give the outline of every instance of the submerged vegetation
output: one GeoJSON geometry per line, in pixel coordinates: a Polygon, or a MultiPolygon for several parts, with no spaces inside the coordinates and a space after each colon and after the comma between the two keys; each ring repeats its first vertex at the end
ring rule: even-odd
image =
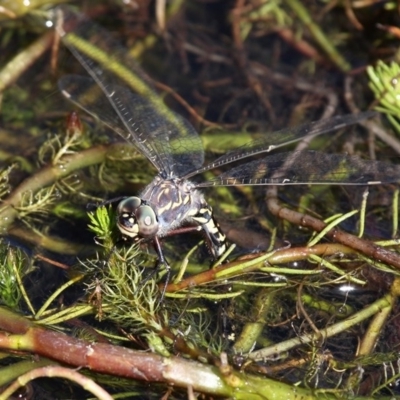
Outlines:
{"type": "MultiPolygon", "coordinates": [[[[0,87],[1,91],[0,212],[0,344],[1,350],[0,399],[12,398],[13,393],[33,399],[47,398],[57,388],[57,398],[194,398],[200,396],[252,399],[284,398],[288,399],[391,398],[400,395],[398,299],[400,293],[399,184],[356,186],[214,187],[204,192],[232,246],[220,260],[211,260],[201,236],[195,232],[163,238],[162,245],[173,274],[167,282],[165,269],[154,270],[158,258],[150,243],[132,243],[122,240],[115,223],[116,198],[138,194],[156,173],[139,152],[88,115],[71,110],[57,90],[57,80],[67,73],[83,72],[48,24],[50,9],[60,3],[41,0],[27,5],[0,1],[0,87]]],[[[343,153],[398,164],[400,99],[398,52],[398,3],[390,2],[376,4],[246,0],[205,2],[195,0],[183,2],[80,2],[80,10],[114,33],[154,80],[133,77],[119,64],[108,66],[116,74],[128,75],[139,93],[146,96],[147,84],[156,87],[161,97],[151,99],[158,108],[164,102],[184,116],[200,131],[208,161],[280,128],[337,115],[375,108],[383,114],[314,139],[311,148],[328,153],[343,153]]],[[[98,49],[82,41],[80,50],[102,55],[117,49],[98,49]]],[[[292,143],[286,151],[301,150],[292,143]]],[[[207,171],[206,180],[215,177],[207,171]]]]}

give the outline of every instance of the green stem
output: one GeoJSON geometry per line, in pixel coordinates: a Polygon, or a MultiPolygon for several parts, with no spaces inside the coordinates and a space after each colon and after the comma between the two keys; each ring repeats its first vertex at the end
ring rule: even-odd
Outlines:
{"type": "Polygon", "coordinates": [[[49,165],[43,168],[20,184],[8,197],[3,200],[0,210],[0,230],[6,233],[8,228],[18,216],[17,209],[21,204],[25,194],[34,194],[41,189],[54,183],[58,180],[67,176],[73,172],[91,165],[98,164],[104,161],[108,152],[112,152],[113,146],[98,146],[63,158],[61,163],[56,165],[49,165]]]}
{"type": "Polygon", "coordinates": [[[285,0],[286,2],[296,14],[299,19],[305,24],[314,38],[336,66],[344,72],[348,72],[351,68],[350,64],[341,56],[317,24],[314,23],[310,15],[307,10],[300,1],[296,0],[285,0]]]}
{"type": "Polygon", "coordinates": [[[19,76],[29,68],[50,46],[52,42],[54,36],[53,32],[48,32],[42,36],[28,47],[21,52],[10,61],[7,64],[0,72],[0,92],[4,91],[8,87],[19,78],[19,76]]]}
{"type": "Polygon", "coordinates": [[[331,337],[347,330],[353,326],[380,312],[383,309],[390,306],[392,302],[392,294],[388,294],[361,311],[338,323],[328,327],[325,329],[313,334],[308,333],[303,335],[257,351],[250,353],[249,358],[253,360],[261,360],[291,349],[298,346],[321,340],[321,334],[324,339],[331,337]]]}

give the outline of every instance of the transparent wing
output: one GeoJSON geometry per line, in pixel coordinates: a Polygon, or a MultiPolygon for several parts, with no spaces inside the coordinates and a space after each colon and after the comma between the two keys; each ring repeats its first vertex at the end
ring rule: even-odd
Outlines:
{"type": "Polygon", "coordinates": [[[345,127],[376,115],[375,111],[368,111],[363,113],[340,116],[305,124],[292,128],[287,128],[268,134],[263,138],[250,142],[243,146],[236,148],[220,157],[211,163],[185,176],[187,178],[212,169],[249,157],[262,153],[267,153],[279,148],[298,141],[306,137],[312,137],[345,127]]]}
{"type": "Polygon", "coordinates": [[[113,129],[126,140],[135,145],[153,164],[164,177],[180,176],[200,167],[204,161],[204,153],[201,141],[197,133],[190,123],[169,110],[148,83],[149,79],[130,56],[128,50],[112,40],[109,34],[91,21],[86,19],[82,15],[73,13],[65,7],[57,7],[59,16],[61,13],[62,23],[57,25],[63,41],[92,77],[93,81],[72,76],[61,79],[59,85],[63,93],[67,98],[98,118],[113,129]],[[101,89],[104,95],[93,95],[96,91],[93,87],[94,81],[101,89]],[[113,111],[106,109],[112,107],[113,111]]]}
{"type": "Polygon", "coordinates": [[[246,163],[221,174],[211,181],[200,183],[195,187],[252,185],[284,185],[307,184],[348,184],[357,185],[400,182],[400,166],[382,162],[363,160],[357,157],[335,154],[330,154],[313,151],[299,151],[301,152],[280,153],[246,163]]]}

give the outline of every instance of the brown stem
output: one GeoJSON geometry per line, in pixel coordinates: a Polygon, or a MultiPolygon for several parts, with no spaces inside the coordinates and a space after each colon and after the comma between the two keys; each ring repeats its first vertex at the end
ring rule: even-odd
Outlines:
{"type": "Polygon", "coordinates": [[[143,352],[103,343],[94,343],[70,337],[63,333],[47,330],[36,326],[21,316],[17,315],[5,308],[0,308],[0,329],[8,333],[0,333],[0,348],[4,349],[34,352],[39,355],[76,367],[89,369],[97,372],[134,379],[156,382],[165,382],[181,387],[191,386],[196,390],[211,392],[217,395],[232,397],[232,389],[220,376],[218,368],[204,364],[175,357],[166,358],[155,354],[143,352]],[[198,376],[202,376],[201,381],[198,376]]]}
{"type": "MultiPolygon", "coordinates": [[[[379,246],[372,242],[355,236],[336,228],[327,231],[326,236],[367,256],[380,262],[382,262],[400,269],[400,254],[389,250],[383,247],[379,246]]],[[[310,228],[320,233],[327,225],[322,221],[308,215],[296,212],[285,207],[280,204],[277,197],[277,187],[271,187],[268,191],[267,198],[269,210],[278,217],[286,220],[296,225],[310,228]]]]}
{"type": "MultiPolygon", "coordinates": [[[[250,255],[245,258],[226,264],[221,265],[193,276],[188,277],[177,283],[171,283],[167,285],[166,292],[169,293],[191,288],[214,281],[221,272],[225,271],[234,270],[234,274],[237,275],[238,271],[234,266],[239,266],[246,261],[261,259],[249,266],[244,266],[240,271],[241,274],[253,271],[265,266],[265,261],[261,258],[268,253],[257,253],[259,254],[250,255]]],[[[284,249],[276,251],[268,257],[268,265],[274,265],[303,260],[312,255],[328,256],[335,254],[346,254],[354,252],[350,247],[336,244],[319,244],[311,247],[301,247],[284,249]]],[[[227,278],[228,274],[223,276],[227,278]]]]}

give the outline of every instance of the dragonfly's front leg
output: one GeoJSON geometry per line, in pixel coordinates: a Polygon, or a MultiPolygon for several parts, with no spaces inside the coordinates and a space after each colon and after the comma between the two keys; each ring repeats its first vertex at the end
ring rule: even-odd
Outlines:
{"type": "Polygon", "coordinates": [[[159,301],[162,301],[165,295],[165,292],[168,285],[170,281],[171,273],[171,268],[166,259],[163,253],[161,244],[158,237],[156,235],[153,240],[154,247],[158,257],[158,260],[154,270],[150,275],[150,277],[151,277],[159,271],[160,271],[162,267],[164,267],[166,271],[166,278],[163,287],[161,295],[161,300],[159,301]]]}

